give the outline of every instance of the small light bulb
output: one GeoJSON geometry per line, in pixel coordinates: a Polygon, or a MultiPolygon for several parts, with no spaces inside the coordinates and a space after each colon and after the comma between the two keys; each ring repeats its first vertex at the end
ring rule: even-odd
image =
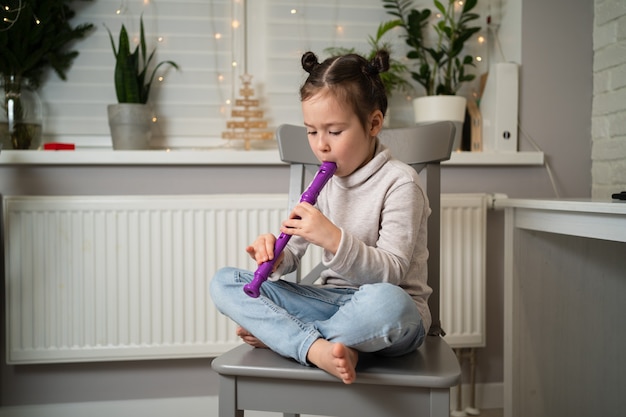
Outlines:
{"type": "Polygon", "coordinates": [[[158,121],[158,118],[155,116],[152,117],[152,122],[155,123],[158,121]]]}
{"type": "Polygon", "coordinates": [[[290,13],[293,15],[293,14],[297,14],[297,10],[295,9],[291,9],[290,13]]]}
{"type": "Polygon", "coordinates": [[[236,29],[240,26],[240,22],[236,19],[232,21],[232,28],[236,29]]]}
{"type": "Polygon", "coordinates": [[[484,43],[485,41],[485,37],[481,35],[480,34],[477,39],[479,43],[484,43]]]}
{"type": "Polygon", "coordinates": [[[214,38],[218,40],[222,38],[222,34],[221,33],[217,33],[213,36],[216,37],[214,38]]]}
{"type": "Polygon", "coordinates": [[[164,77],[163,76],[159,76],[158,79],[159,82],[163,82],[164,81],[164,77]]]}
{"type": "Polygon", "coordinates": [[[477,56],[476,59],[477,62],[482,62],[482,58],[481,56],[477,56]]]}
{"type": "Polygon", "coordinates": [[[237,67],[237,62],[236,61],[232,61],[231,66],[233,67],[237,67]]]}
{"type": "Polygon", "coordinates": [[[164,41],[164,38],[161,36],[160,35],[157,39],[158,40],[156,41],[160,43],[164,41]]]}

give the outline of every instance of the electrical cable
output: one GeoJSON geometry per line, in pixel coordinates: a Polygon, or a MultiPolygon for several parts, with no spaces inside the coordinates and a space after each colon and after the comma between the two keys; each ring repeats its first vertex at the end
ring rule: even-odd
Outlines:
{"type": "MultiPolygon", "coordinates": [[[[552,170],[548,161],[544,159],[544,164],[551,183],[552,188],[556,198],[560,198],[560,194],[553,175],[552,170]]],[[[539,152],[543,152],[543,151],[536,142],[525,130],[522,126],[520,121],[518,119],[518,128],[520,132],[528,141],[535,150],[539,152]]]]}

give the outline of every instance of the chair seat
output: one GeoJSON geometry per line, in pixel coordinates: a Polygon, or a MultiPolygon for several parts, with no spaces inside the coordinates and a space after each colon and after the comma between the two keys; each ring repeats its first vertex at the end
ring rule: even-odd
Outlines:
{"type": "Polygon", "coordinates": [[[461,372],[458,362],[451,348],[440,337],[428,336],[422,346],[414,353],[400,357],[390,358],[365,354],[360,355],[355,384],[344,385],[340,380],[317,368],[303,366],[293,360],[282,357],[267,349],[259,349],[244,345],[239,346],[215,359],[211,365],[220,375],[219,417],[244,417],[243,410],[282,411],[284,416],[295,417],[306,414],[342,417],[403,417],[412,416],[429,417],[449,415],[449,388],[459,383],[461,372]]]}
{"type": "MultiPolygon", "coordinates": [[[[356,384],[379,384],[397,386],[448,388],[454,386],[459,382],[461,371],[455,354],[445,341],[435,336],[428,336],[425,341],[415,353],[392,358],[366,354],[360,354],[357,370],[356,384]]],[[[318,381],[334,382],[341,384],[340,380],[317,368],[303,366],[295,361],[281,356],[268,349],[258,349],[244,344],[220,356],[213,361],[212,368],[221,375],[256,377],[271,379],[318,381]]]]}

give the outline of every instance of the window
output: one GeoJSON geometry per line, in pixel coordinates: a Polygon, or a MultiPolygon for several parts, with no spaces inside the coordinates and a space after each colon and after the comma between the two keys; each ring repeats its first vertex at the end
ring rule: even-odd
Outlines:
{"type": "MultiPolygon", "coordinates": [[[[173,60],[180,65],[182,71],[166,70],[163,82],[155,81],[150,98],[157,118],[154,131],[154,141],[163,146],[205,147],[226,145],[221,136],[231,118],[232,100],[239,97],[240,76],[246,71],[253,76],[251,85],[270,128],[283,123],[301,123],[298,90],[305,74],[300,65],[302,52],[313,50],[322,59],[326,57],[324,49],[331,46],[355,47],[359,51],[368,52],[367,36],[374,34],[380,22],[390,19],[379,0],[248,0],[245,14],[243,0],[100,0],[92,2],[73,2],[77,15],[72,24],[90,22],[97,26],[93,34],[75,45],[80,53],[64,82],[51,73],[40,94],[45,106],[44,132],[47,140],[71,141],[81,146],[110,147],[110,138],[106,112],[107,105],[116,102],[113,79],[114,59],[106,27],[110,28],[116,43],[121,23],[125,24],[132,38],[137,38],[139,29],[139,17],[143,15],[149,47],[158,47],[154,61],[173,60]]],[[[411,118],[410,106],[404,97],[395,98],[400,115],[411,118]]],[[[398,51],[402,50],[403,40],[397,36],[398,51]]],[[[431,6],[431,2],[426,0],[415,3],[431,6]]]]}

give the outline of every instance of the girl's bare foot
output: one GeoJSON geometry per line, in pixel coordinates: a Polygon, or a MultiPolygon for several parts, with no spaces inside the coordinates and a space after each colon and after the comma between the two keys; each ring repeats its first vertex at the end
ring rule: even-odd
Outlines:
{"type": "Polygon", "coordinates": [[[323,339],[318,339],[311,346],[307,354],[307,358],[311,363],[342,380],[346,384],[350,384],[354,382],[356,378],[356,367],[358,360],[358,352],[340,343],[333,343],[323,339]]]}
{"type": "Polygon", "coordinates": [[[248,331],[239,325],[236,330],[236,335],[240,337],[244,342],[254,347],[261,348],[268,348],[265,344],[258,339],[248,331]]]}

